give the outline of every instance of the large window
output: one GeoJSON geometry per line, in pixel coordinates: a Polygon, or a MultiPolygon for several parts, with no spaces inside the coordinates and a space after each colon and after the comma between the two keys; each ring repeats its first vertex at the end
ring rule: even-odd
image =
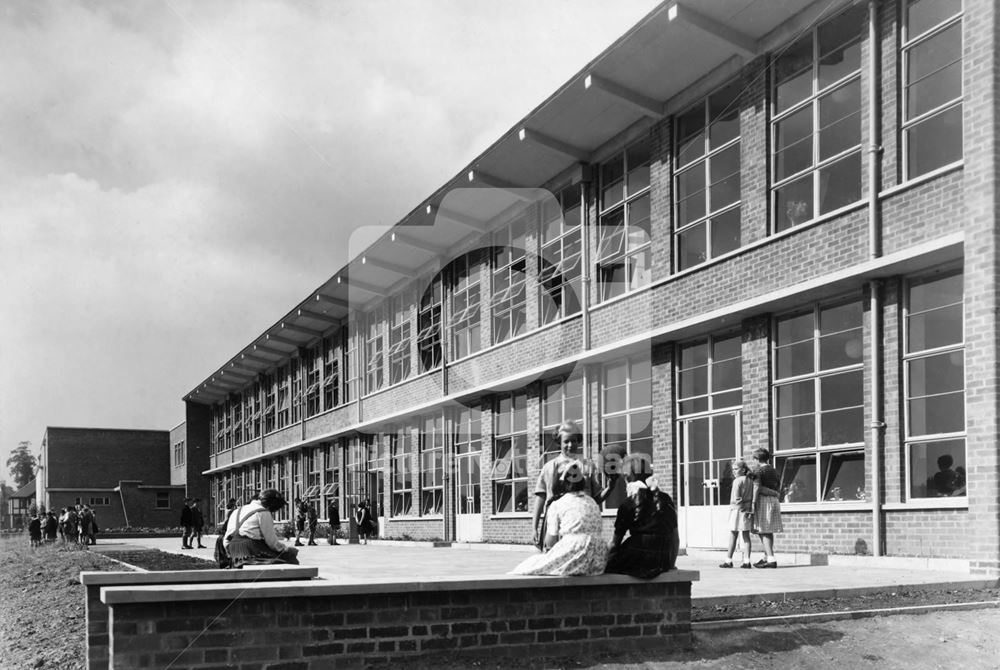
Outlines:
{"type": "Polygon", "coordinates": [[[343,360],[342,369],[345,376],[343,387],[343,402],[347,403],[359,398],[358,381],[360,376],[358,358],[358,340],[360,335],[354,322],[342,330],[342,342],[343,360]]]}
{"type": "Polygon", "coordinates": [[[742,405],[742,372],[741,337],[738,333],[707,338],[683,344],[679,347],[677,395],[678,416],[684,417],[704,413],[737,408],[742,405]]]}
{"type": "Polygon", "coordinates": [[[528,512],[527,435],[527,394],[514,392],[501,395],[496,400],[494,415],[494,456],[492,470],[494,513],[528,512]]]}
{"type": "Polygon", "coordinates": [[[261,425],[261,391],[259,382],[254,382],[244,394],[244,421],[246,437],[247,440],[255,439],[260,437],[261,425]]]}
{"type": "Polygon", "coordinates": [[[408,516],[413,514],[413,470],[414,442],[410,426],[404,426],[392,435],[391,446],[392,471],[391,476],[392,481],[391,492],[391,517],[408,516]]]}
{"type": "Polygon", "coordinates": [[[366,371],[366,393],[371,393],[381,388],[384,383],[384,331],[386,326],[385,309],[378,308],[367,314],[367,335],[365,343],[366,371]]]}
{"type": "Polygon", "coordinates": [[[303,394],[304,387],[303,382],[304,366],[302,360],[295,358],[290,362],[291,414],[291,420],[293,424],[301,421],[304,395],[303,394]]]}
{"type": "Polygon", "coordinates": [[[962,95],[962,0],[906,0],[902,50],[903,70],[903,122],[905,179],[913,178],[962,159],[962,95]]]}
{"type": "Polygon", "coordinates": [[[541,450],[541,460],[543,464],[557,456],[562,451],[555,432],[562,422],[581,422],[583,417],[583,377],[576,376],[548,382],[543,385],[542,406],[542,420],[540,440],[541,450]]]}
{"type": "Polygon", "coordinates": [[[320,353],[320,349],[310,349],[304,362],[305,372],[306,394],[306,416],[310,417],[318,414],[321,410],[320,365],[319,357],[320,353]]]}
{"type": "Polygon", "coordinates": [[[185,451],[184,447],[185,443],[183,439],[173,445],[173,463],[174,467],[179,467],[184,465],[185,461],[185,451]]]}
{"type": "Polygon", "coordinates": [[[287,366],[281,366],[277,372],[277,428],[283,428],[289,424],[291,401],[289,387],[289,372],[287,366]]]}
{"type": "Polygon", "coordinates": [[[676,178],[675,183],[677,268],[682,270],[698,265],[740,247],[740,201],[741,197],[740,152],[739,84],[733,83],[710,96],[677,119],[676,178]]]}
{"type": "Polygon", "coordinates": [[[526,280],[525,226],[523,219],[519,218],[493,235],[492,290],[492,340],[494,344],[502,342],[523,332],[526,324],[526,280]]]}
{"type": "Polygon", "coordinates": [[[421,515],[439,515],[443,513],[443,471],[444,431],[443,416],[439,414],[432,417],[425,418],[421,435],[420,472],[421,486],[421,515]]]}
{"type": "Polygon", "coordinates": [[[411,357],[410,353],[411,341],[411,327],[410,304],[408,298],[409,293],[405,292],[399,295],[390,298],[389,313],[390,322],[389,327],[389,347],[388,351],[390,375],[390,384],[396,384],[409,377],[411,369],[411,357]]]}
{"type": "Polygon", "coordinates": [[[262,383],[264,391],[264,432],[269,433],[276,429],[276,381],[273,375],[262,375],[262,383]]]}
{"type": "Polygon", "coordinates": [[[442,279],[439,272],[429,281],[420,298],[418,314],[418,325],[417,344],[420,360],[420,370],[424,372],[435,369],[441,365],[442,359],[441,336],[442,302],[442,279]]]}
{"type": "Polygon", "coordinates": [[[243,401],[242,394],[236,392],[231,399],[233,442],[234,446],[244,443],[243,401]]]}
{"type": "Polygon", "coordinates": [[[481,344],[479,269],[471,255],[465,255],[452,263],[453,277],[453,287],[451,305],[452,355],[455,360],[479,351],[481,344]]]}
{"type": "Polygon", "coordinates": [[[339,351],[334,338],[324,338],[323,378],[323,410],[329,410],[340,405],[340,364],[338,359],[339,351]]]}
{"type": "MultiPolygon", "coordinates": [[[[302,497],[305,500],[315,500],[317,504],[321,491],[322,463],[322,453],[324,450],[322,446],[308,448],[304,453],[303,457],[305,464],[305,489],[302,497]]],[[[255,491],[260,489],[255,486],[255,491]]]]}
{"type": "MultiPolygon", "coordinates": [[[[342,452],[339,441],[326,445],[324,452],[324,484],[322,490],[322,501],[323,507],[320,513],[324,515],[330,504],[336,499],[339,503],[341,475],[341,464],[342,452]]],[[[344,510],[340,510],[343,519],[344,510]]]]}
{"type": "Polygon", "coordinates": [[[965,496],[966,492],[964,338],[963,315],[963,274],[959,271],[912,279],[908,282],[905,327],[904,369],[906,393],[906,431],[909,490],[909,497],[917,498],[965,496]]]}
{"type": "Polygon", "coordinates": [[[863,309],[860,299],[828,305],[817,306],[809,310],[780,317],[775,321],[773,404],[775,416],[775,465],[780,475],[782,502],[858,501],[866,499],[864,442],[863,309]]]}
{"type": "MultiPolygon", "coordinates": [[[[602,452],[610,451],[625,454],[646,454],[653,463],[652,412],[652,390],[651,361],[648,354],[630,357],[607,365],[603,369],[601,410],[602,420],[602,452]]],[[[625,498],[625,487],[624,478],[619,478],[616,486],[605,501],[606,508],[616,508],[625,498]]]]}
{"type": "Polygon", "coordinates": [[[772,123],[773,161],[773,205],[776,233],[858,201],[861,197],[861,37],[864,32],[866,10],[864,5],[857,5],[823,23],[779,54],[774,63],[774,119],[772,123]]]}
{"type": "Polygon", "coordinates": [[[538,275],[539,305],[539,323],[544,325],[580,311],[581,281],[581,233],[582,227],[581,186],[571,186],[563,190],[553,198],[546,198],[541,213],[540,249],[538,275]]]}
{"type": "Polygon", "coordinates": [[[652,277],[650,211],[650,152],[647,140],[642,140],[601,165],[601,189],[597,262],[600,300],[606,300],[649,284],[652,277]]]}

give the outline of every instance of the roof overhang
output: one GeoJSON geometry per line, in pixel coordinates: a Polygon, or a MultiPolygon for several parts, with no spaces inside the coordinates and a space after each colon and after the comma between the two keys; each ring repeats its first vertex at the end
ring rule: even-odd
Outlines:
{"type": "Polygon", "coordinates": [[[456,175],[372,243],[352,254],[351,260],[310,295],[183,398],[190,402],[213,405],[258,377],[344,325],[349,314],[415,283],[416,279],[432,275],[457,254],[509,218],[519,203],[537,202],[539,188],[555,188],[590,179],[585,165],[601,160],[606,146],[631,128],[661,119],[709,92],[778,40],[792,40],[796,35],[776,31],[799,14],[804,24],[851,4],[851,0],[835,0],[825,3],[808,0],[695,0],[662,3],[531,112],[456,175]]]}

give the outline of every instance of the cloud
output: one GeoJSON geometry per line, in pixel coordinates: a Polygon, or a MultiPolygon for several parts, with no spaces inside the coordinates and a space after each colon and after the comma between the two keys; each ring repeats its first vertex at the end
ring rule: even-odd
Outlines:
{"type": "Polygon", "coordinates": [[[616,4],[576,1],[472,3],[463,0],[340,2],[208,2],[201,0],[60,2],[15,0],[0,7],[0,258],[0,317],[14,326],[0,331],[0,351],[6,379],[0,397],[0,445],[39,439],[45,424],[167,428],[182,417],[181,397],[346,262],[350,233],[365,226],[391,225],[452,176],[655,4],[652,0],[616,4]]]}

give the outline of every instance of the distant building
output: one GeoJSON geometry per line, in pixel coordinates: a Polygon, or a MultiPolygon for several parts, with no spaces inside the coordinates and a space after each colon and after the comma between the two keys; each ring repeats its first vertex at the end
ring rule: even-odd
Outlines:
{"type": "Polygon", "coordinates": [[[33,480],[12,494],[8,500],[8,509],[5,511],[6,517],[3,524],[3,528],[20,528],[24,527],[31,507],[35,502],[36,498],[36,480],[33,480]]]}
{"type": "Polygon", "coordinates": [[[42,441],[38,478],[38,498],[47,508],[54,511],[78,504],[89,505],[95,512],[100,528],[131,527],[169,527],[178,525],[179,509],[187,494],[184,482],[173,479],[171,431],[48,427],[42,441]]]}

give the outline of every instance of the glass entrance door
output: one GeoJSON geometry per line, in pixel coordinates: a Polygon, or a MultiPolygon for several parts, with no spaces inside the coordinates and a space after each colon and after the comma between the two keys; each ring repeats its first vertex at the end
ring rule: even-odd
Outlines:
{"type": "Polygon", "coordinates": [[[688,547],[727,548],[729,539],[728,522],[729,503],[732,484],[731,461],[739,456],[742,450],[740,435],[740,412],[731,412],[682,420],[680,424],[682,445],[679,452],[680,496],[679,523],[682,542],[688,547]]]}
{"type": "Polygon", "coordinates": [[[457,454],[456,459],[457,480],[456,485],[456,540],[460,542],[482,542],[481,489],[481,470],[480,466],[481,452],[476,452],[457,454]]]}

